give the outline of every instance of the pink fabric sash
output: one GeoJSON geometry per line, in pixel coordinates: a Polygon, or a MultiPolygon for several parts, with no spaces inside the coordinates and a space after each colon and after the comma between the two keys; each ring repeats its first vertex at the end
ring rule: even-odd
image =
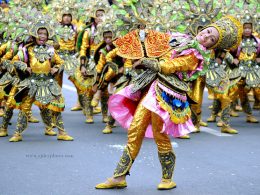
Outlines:
{"type": "MultiPolygon", "coordinates": [[[[141,92],[139,91],[133,94],[131,93],[131,89],[132,85],[131,85],[121,90],[116,94],[110,97],[108,107],[109,105],[109,110],[114,119],[124,128],[128,129],[129,128],[134,116],[134,114],[141,97],[141,92]]],[[[171,121],[169,113],[161,108],[158,103],[156,99],[155,86],[157,83],[157,81],[154,81],[145,97],[142,102],[142,105],[150,111],[155,113],[161,117],[164,123],[162,128],[161,133],[165,133],[174,137],[179,137],[188,134],[196,129],[192,123],[191,119],[182,124],[176,124],[171,121]]],[[[151,125],[149,125],[146,131],[145,137],[153,138],[153,134],[152,132],[151,125]]]]}

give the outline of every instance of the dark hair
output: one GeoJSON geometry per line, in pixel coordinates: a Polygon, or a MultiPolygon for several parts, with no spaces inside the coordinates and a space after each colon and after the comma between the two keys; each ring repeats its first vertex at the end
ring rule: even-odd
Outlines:
{"type": "Polygon", "coordinates": [[[144,26],[146,29],[146,25],[144,24],[138,24],[137,26],[139,30],[141,26],[144,26]]]}
{"type": "Polygon", "coordinates": [[[243,28],[244,26],[244,25],[249,24],[251,25],[251,28],[253,28],[253,24],[250,22],[246,22],[244,23],[243,24],[243,28]]]}
{"type": "Polygon", "coordinates": [[[70,17],[72,21],[72,14],[68,13],[69,14],[63,14],[62,17],[63,20],[63,17],[67,16],[71,16],[70,17]]]}
{"type": "Polygon", "coordinates": [[[47,37],[49,37],[49,33],[47,29],[48,28],[42,27],[41,27],[37,29],[37,35],[40,29],[41,30],[46,30],[47,34],[47,37]]]}
{"type": "Polygon", "coordinates": [[[103,37],[105,33],[112,33],[113,35],[113,32],[111,31],[104,31],[103,33],[103,37]]]}
{"type": "Polygon", "coordinates": [[[98,11],[101,11],[105,13],[105,10],[103,9],[97,9],[95,12],[95,18],[98,11]]]}

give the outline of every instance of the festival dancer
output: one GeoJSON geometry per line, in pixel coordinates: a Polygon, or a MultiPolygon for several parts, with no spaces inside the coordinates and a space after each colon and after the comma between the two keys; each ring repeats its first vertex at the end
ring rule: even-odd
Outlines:
{"type": "Polygon", "coordinates": [[[228,51],[217,49],[214,50],[212,50],[210,63],[208,70],[206,74],[206,81],[207,87],[213,91],[214,93],[213,107],[212,109],[211,116],[206,120],[209,122],[216,122],[217,115],[220,113],[220,120],[217,124],[217,126],[221,127],[221,133],[237,134],[238,131],[230,127],[229,120],[230,122],[231,108],[232,101],[238,97],[237,88],[237,82],[241,79],[241,75],[240,71],[237,66],[233,64],[234,59],[232,55],[228,51]]]}
{"type": "MultiPolygon", "coordinates": [[[[204,0],[198,2],[198,6],[194,1],[187,1],[189,7],[183,10],[186,16],[183,23],[185,24],[186,29],[186,33],[190,33],[194,36],[196,36],[198,32],[206,26],[214,22],[218,18],[221,13],[221,8],[220,10],[221,5],[217,3],[213,6],[213,0],[207,2],[204,0]]],[[[199,77],[194,77],[189,80],[191,88],[190,92],[190,96],[194,102],[191,106],[192,114],[192,119],[196,129],[196,133],[200,132],[200,125],[205,127],[209,125],[206,122],[202,121],[202,106],[204,90],[206,85],[205,76],[206,70],[207,72],[206,68],[199,72],[199,77]]],[[[190,137],[189,135],[185,135],[178,138],[185,139],[189,139],[190,137]]],[[[180,5],[184,6],[184,2],[180,1],[180,5]]]]}
{"type": "Polygon", "coordinates": [[[24,30],[31,36],[33,37],[33,42],[23,47],[13,59],[12,61],[17,70],[29,75],[29,76],[18,84],[18,91],[15,96],[16,102],[20,103],[20,111],[18,115],[16,130],[13,136],[8,140],[11,142],[15,142],[22,141],[22,133],[27,128],[28,118],[28,114],[31,109],[33,103],[40,107],[42,119],[46,127],[54,125],[59,129],[57,140],[70,141],[74,139],[67,134],[64,128],[63,120],[61,114],[64,108],[64,99],[62,96],[61,89],[54,77],[63,63],[53,46],[48,45],[46,42],[54,37],[55,33],[55,22],[50,19],[52,18],[35,10],[31,10],[29,15],[25,18],[26,22],[21,24],[27,24],[24,30]],[[32,23],[32,25],[29,25],[29,21],[32,23]]]}
{"type": "MultiPolygon", "coordinates": [[[[164,190],[173,188],[177,186],[172,180],[173,173],[175,165],[175,155],[172,148],[170,139],[167,135],[177,136],[184,135],[195,130],[190,118],[191,113],[187,96],[189,88],[183,76],[189,77],[195,74],[203,68],[203,59],[207,56],[206,49],[217,48],[225,49],[239,44],[240,40],[239,35],[242,29],[239,22],[231,17],[226,17],[208,26],[197,35],[195,40],[184,36],[172,36],[147,29],[143,35],[142,31],[132,31],[125,36],[116,40],[114,43],[118,49],[118,55],[134,61],[133,66],[136,67],[143,66],[148,69],[137,77],[133,85],[130,85],[111,97],[109,101],[109,109],[113,117],[122,125],[128,128],[128,138],[127,145],[112,177],[105,182],[97,185],[97,189],[123,188],[127,186],[125,178],[128,174],[133,163],[139,152],[147,128],[151,123],[153,136],[158,147],[158,154],[162,168],[162,179],[157,189],[164,190]]],[[[139,6],[144,9],[150,6],[139,6]]],[[[136,11],[134,16],[139,16],[136,11]]],[[[144,21],[144,18],[139,19],[144,21]]]]}
{"type": "MultiPolygon", "coordinates": [[[[234,58],[234,63],[238,65],[241,72],[241,79],[238,83],[238,90],[239,96],[243,110],[247,114],[246,121],[249,123],[257,123],[259,122],[253,115],[249,100],[247,95],[251,88],[253,89],[256,95],[257,102],[260,98],[260,92],[259,88],[260,82],[260,65],[259,67],[260,59],[260,40],[252,34],[254,25],[258,21],[253,21],[256,19],[251,13],[248,9],[245,9],[240,15],[241,22],[243,23],[243,39],[241,44],[236,51],[233,52],[234,58]]],[[[253,14],[257,12],[252,11],[253,14]]],[[[253,7],[250,9],[254,9],[253,7]]]]}
{"type": "MultiPolygon", "coordinates": [[[[120,36],[124,29],[130,29],[130,26],[132,26],[132,23],[124,23],[120,25],[116,25],[119,24],[115,21],[119,18],[114,12],[110,10],[108,16],[104,18],[103,22],[99,26],[100,30],[99,31],[100,35],[104,40],[106,46],[100,50],[100,57],[96,68],[98,76],[97,77],[97,84],[94,84],[93,91],[97,91],[94,96],[91,103],[94,107],[99,101],[101,98],[101,103],[106,107],[101,109],[103,113],[103,110],[107,111],[107,98],[106,98],[104,102],[104,97],[102,98],[103,92],[108,93],[108,88],[111,84],[114,88],[115,92],[121,89],[129,84],[133,76],[138,74],[132,71],[132,61],[128,59],[128,60],[121,57],[117,55],[117,50],[113,44],[113,41],[120,36]]],[[[106,127],[101,131],[105,134],[109,134],[112,133],[112,129],[114,126],[115,121],[111,115],[109,115],[106,121],[105,121],[103,116],[103,122],[106,122],[106,127]]]]}
{"type": "Polygon", "coordinates": [[[79,34],[78,39],[78,43],[77,47],[80,52],[80,71],[76,71],[74,78],[71,78],[76,87],[78,91],[80,104],[86,114],[86,120],[85,122],[89,124],[94,123],[93,116],[93,106],[91,106],[91,102],[93,98],[94,93],[91,89],[96,81],[96,65],[97,61],[95,61],[94,56],[96,56],[96,53],[103,43],[103,41],[99,42],[97,35],[97,25],[102,22],[102,17],[106,14],[110,7],[107,1],[99,0],[101,1],[94,1],[90,3],[89,11],[91,11],[91,23],[87,25],[87,27],[79,34]]]}
{"type": "MultiPolygon", "coordinates": [[[[2,66],[2,73],[0,81],[1,91],[1,100],[6,101],[5,110],[2,123],[0,130],[0,137],[8,136],[7,130],[8,126],[13,115],[13,110],[18,107],[13,99],[13,95],[17,92],[17,86],[21,78],[17,75],[15,69],[9,61],[18,53],[18,48],[23,47],[24,41],[20,37],[24,36],[18,31],[18,27],[17,23],[9,23],[8,18],[15,22],[17,22],[21,18],[19,13],[22,9],[17,10],[14,6],[9,11],[5,16],[1,22],[3,30],[5,28],[5,39],[9,39],[3,46],[4,50],[1,51],[6,54],[0,59],[2,66]],[[16,12],[16,15],[12,14],[16,12]],[[10,40],[12,36],[13,40],[10,40]]],[[[28,122],[33,123],[37,123],[40,121],[33,116],[30,110],[28,118],[28,122]]]]}
{"type": "MultiPolygon", "coordinates": [[[[83,17],[85,11],[86,3],[80,3],[76,0],[69,1],[65,0],[60,1],[55,1],[50,3],[49,5],[51,12],[55,13],[55,16],[60,23],[62,27],[57,29],[58,41],[58,52],[60,56],[66,63],[63,67],[61,71],[57,76],[60,85],[62,85],[63,77],[63,72],[65,71],[69,78],[73,77],[77,68],[79,67],[79,63],[77,58],[77,48],[76,48],[78,32],[78,26],[73,23],[78,23],[79,18],[83,17]]],[[[78,111],[83,109],[78,102],[70,111],[78,111]]]]}

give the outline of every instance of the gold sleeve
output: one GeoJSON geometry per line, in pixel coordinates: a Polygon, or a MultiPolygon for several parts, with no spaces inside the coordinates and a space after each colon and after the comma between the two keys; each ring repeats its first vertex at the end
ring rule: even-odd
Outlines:
{"type": "Polygon", "coordinates": [[[105,81],[106,81],[108,82],[118,74],[115,72],[114,71],[111,67],[109,67],[107,72],[106,73],[104,77],[105,81]]]}
{"type": "Polygon", "coordinates": [[[52,67],[59,68],[60,68],[64,62],[56,52],[55,50],[53,58],[54,64],[54,66],[52,67]]]}
{"type": "Polygon", "coordinates": [[[112,62],[113,60],[117,55],[118,48],[116,48],[114,49],[107,54],[106,57],[106,61],[108,62],[112,62]]]}
{"type": "Polygon", "coordinates": [[[19,55],[15,55],[12,59],[12,63],[17,61],[21,61],[19,55]]]}
{"type": "Polygon", "coordinates": [[[11,60],[13,56],[13,50],[8,51],[3,57],[2,56],[1,62],[4,60],[11,60]]]}
{"type": "Polygon", "coordinates": [[[7,47],[7,43],[6,43],[2,45],[1,44],[0,51],[0,58],[3,54],[4,55],[5,52],[7,47]]]}
{"type": "Polygon", "coordinates": [[[89,32],[87,31],[85,31],[83,36],[82,43],[82,44],[80,48],[80,54],[81,58],[82,56],[86,57],[86,53],[88,48],[89,48],[89,32]]]}
{"type": "Polygon", "coordinates": [[[162,73],[165,74],[171,74],[178,71],[191,71],[196,69],[199,63],[199,61],[195,56],[194,54],[190,54],[188,55],[182,56],[172,59],[171,58],[171,53],[168,53],[163,57],[159,59],[159,65],[162,73]]]}
{"type": "Polygon", "coordinates": [[[124,63],[124,68],[127,68],[132,69],[133,63],[132,65],[132,60],[128,59],[126,59],[126,61],[124,63]]]}
{"type": "Polygon", "coordinates": [[[106,62],[106,58],[104,54],[102,53],[100,53],[100,55],[98,63],[96,66],[97,73],[100,74],[101,73],[106,62]]]}
{"type": "Polygon", "coordinates": [[[70,40],[66,41],[62,39],[59,40],[59,42],[60,48],[58,49],[63,50],[74,51],[75,49],[75,38],[74,36],[73,40],[70,40]]]}

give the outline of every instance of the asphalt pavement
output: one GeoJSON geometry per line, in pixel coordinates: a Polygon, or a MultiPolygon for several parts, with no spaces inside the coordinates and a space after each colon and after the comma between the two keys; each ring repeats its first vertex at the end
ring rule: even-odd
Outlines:
{"type": "MultiPolygon", "coordinates": [[[[170,191],[160,191],[156,189],[161,177],[161,169],[157,154],[157,148],[153,139],[145,139],[140,152],[131,170],[131,176],[127,177],[128,188],[119,190],[97,190],[93,187],[112,175],[124,147],[127,138],[126,131],[119,126],[115,128],[113,134],[103,135],[102,130],[105,125],[102,121],[101,115],[96,115],[94,124],[86,124],[82,112],[71,112],[70,108],[76,103],[76,93],[72,84],[65,79],[64,92],[67,107],[63,115],[66,131],[76,139],[72,142],[57,141],[55,137],[44,136],[44,127],[42,123],[30,124],[28,128],[24,133],[22,142],[12,143],[7,141],[14,131],[17,115],[17,110],[12,120],[12,124],[9,128],[9,137],[0,138],[0,195],[99,195],[121,194],[130,195],[155,195],[159,194],[190,195],[260,195],[260,124],[250,124],[245,122],[245,114],[240,113],[240,117],[231,119],[231,125],[239,131],[239,135],[232,135],[222,134],[214,122],[206,128],[202,128],[201,133],[191,135],[191,140],[171,139],[177,157],[174,176],[174,180],[177,184],[177,188],[170,191]]],[[[208,106],[212,103],[207,97],[206,91],[203,106],[203,119],[206,120],[210,113],[208,106]]],[[[39,118],[39,109],[33,106],[33,114],[39,118]]],[[[255,116],[260,120],[260,111],[254,111],[255,116]]]]}

